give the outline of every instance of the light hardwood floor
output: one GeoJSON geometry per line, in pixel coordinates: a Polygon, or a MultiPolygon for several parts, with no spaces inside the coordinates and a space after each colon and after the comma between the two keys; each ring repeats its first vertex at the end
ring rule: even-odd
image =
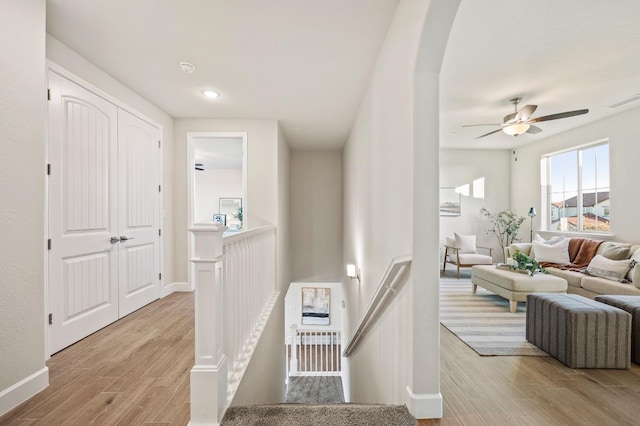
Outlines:
{"type": "Polygon", "coordinates": [[[186,425],[189,419],[189,373],[194,361],[194,336],[193,325],[194,305],[192,293],[174,293],[139,310],[51,357],[47,364],[50,370],[50,386],[34,397],[0,418],[0,424],[85,425],[91,424],[104,425],[186,425]]]}
{"type": "MultiPolygon", "coordinates": [[[[50,386],[41,393],[0,418],[0,425],[59,424],[186,425],[189,417],[189,371],[193,363],[193,294],[175,293],[144,308],[55,355],[47,363],[50,369],[50,386]]],[[[640,367],[634,364],[630,370],[572,370],[550,357],[480,357],[445,328],[441,326],[441,389],[444,400],[444,419],[420,420],[420,425],[636,425],[640,424],[640,367]]]]}

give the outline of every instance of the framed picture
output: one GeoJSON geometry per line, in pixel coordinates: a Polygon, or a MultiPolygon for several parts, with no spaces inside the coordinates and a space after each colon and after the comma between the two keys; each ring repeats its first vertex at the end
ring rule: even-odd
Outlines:
{"type": "Polygon", "coordinates": [[[242,225],[242,206],[242,198],[219,198],[219,213],[226,215],[228,220],[226,225],[232,228],[240,228],[242,225]]]}
{"type": "Polygon", "coordinates": [[[226,226],[226,214],[222,214],[218,213],[213,215],[213,222],[214,222],[221,225],[226,226]]]}
{"type": "Polygon", "coordinates": [[[330,288],[302,288],[302,325],[330,325],[330,288]]]}
{"type": "Polygon", "coordinates": [[[440,197],[439,212],[440,216],[461,216],[461,194],[455,190],[457,188],[448,188],[440,188],[440,197]]]}

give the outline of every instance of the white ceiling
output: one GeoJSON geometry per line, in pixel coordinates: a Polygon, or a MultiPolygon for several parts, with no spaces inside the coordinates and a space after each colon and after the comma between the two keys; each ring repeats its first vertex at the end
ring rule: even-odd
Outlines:
{"type": "MultiPolygon", "coordinates": [[[[47,0],[47,29],[49,33],[175,118],[239,118],[280,120],[288,143],[295,149],[333,149],[342,147],[352,124],[369,75],[397,4],[397,0],[114,0],[100,2],[81,0],[47,0]],[[223,94],[217,101],[205,100],[199,91],[209,87],[223,94]],[[198,67],[194,74],[184,74],[177,66],[178,61],[189,61],[198,67]]],[[[451,148],[512,148],[640,105],[640,101],[618,109],[606,109],[602,107],[640,92],[640,0],[537,0],[462,0],[446,51],[441,76],[441,146],[451,148]],[[516,138],[498,133],[477,141],[472,138],[490,131],[492,127],[461,128],[463,124],[498,123],[513,110],[507,99],[522,95],[524,104],[538,104],[534,117],[589,107],[589,115],[538,124],[544,131],[538,135],[525,134],[516,138]]]]}
{"type": "Polygon", "coordinates": [[[75,0],[47,0],[47,32],[175,118],[235,118],[280,120],[288,144],[297,149],[340,149],[346,140],[375,60],[397,5],[397,0],[121,0],[96,1],[75,0]],[[199,92],[207,87],[217,91],[223,96],[215,101],[205,99],[199,92]],[[188,61],[198,68],[193,74],[185,74],[178,67],[179,61],[188,61]]]}
{"type": "Polygon", "coordinates": [[[462,0],[448,43],[441,74],[441,146],[452,148],[512,148],[594,121],[623,110],[640,106],[640,101],[615,110],[602,107],[640,92],[640,0],[535,0],[462,0]],[[508,100],[516,96],[524,97],[522,103],[539,105],[534,117],[585,108],[591,110],[587,115],[539,123],[542,133],[535,135],[525,134],[515,138],[500,132],[479,140],[472,139],[498,127],[480,127],[462,128],[462,124],[501,123],[504,116],[514,111],[508,100]]]}

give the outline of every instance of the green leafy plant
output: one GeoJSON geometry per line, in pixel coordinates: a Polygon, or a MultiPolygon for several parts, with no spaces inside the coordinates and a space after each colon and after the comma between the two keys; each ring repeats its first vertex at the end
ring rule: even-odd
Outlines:
{"type": "Polygon", "coordinates": [[[492,213],[483,207],[481,211],[484,216],[488,218],[491,224],[491,229],[487,231],[490,234],[494,234],[498,240],[503,253],[505,248],[509,246],[514,242],[519,240],[517,237],[518,231],[520,227],[525,219],[525,217],[519,216],[510,210],[504,210],[497,213],[492,213]]]}
{"type": "Polygon", "coordinates": [[[243,208],[241,207],[240,206],[237,210],[236,214],[232,214],[233,217],[236,218],[240,221],[240,227],[242,227],[243,217],[243,208]]]}
{"type": "Polygon", "coordinates": [[[548,271],[541,266],[540,263],[519,251],[517,251],[510,257],[517,263],[513,267],[513,269],[527,271],[529,275],[533,275],[535,273],[541,273],[548,274],[548,271]]]}

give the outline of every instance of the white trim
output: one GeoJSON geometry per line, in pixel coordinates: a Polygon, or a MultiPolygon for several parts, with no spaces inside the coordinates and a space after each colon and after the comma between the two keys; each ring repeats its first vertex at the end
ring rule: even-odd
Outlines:
{"type": "MultiPolygon", "coordinates": [[[[47,60],[47,67],[48,71],[52,71],[80,86],[120,108],[130,113],[147,122],[153,126],[162,129],[162,125],[128,105],[92,84],[54,62],[50,60],[47,60]]],[[[47,84],[48,82],[48,75],[47,77],[47,84]]],[[[134,92],[138,97],[138,94],[134,92]]]]}
{"type": "Polygon", "coordinates": [[[189,287],[187,282],[172,282],[171,284],[162,287],[161,290],[160,298],[163,298],[175,292],[189,292],[193,291],[189,287]]]}
{"type": "Polygon", "coordinates": [[[416,419],[429,419],[442,418],[443,414],[443,399],[441,393],[433,394],[414,394],[409,385],[406,388],[407,393],[406,400],[406,404],[409,411],[416,419]]]}
{"type": "Polygon", "coordinates": [[[188,425],[213,426],[217,426],[221,423],[215,420],[221,420],[228,406],[227,390],[227,381],[228,373],[227,358],[223,356],[216,366],[210,366],[194,365],[190,372],[190,419],[188,425]]]}
{"type": "Polygon", "coordinates": [[[6,389],[0,392],[0,417],[46,388],[49,384],[49,372],[48,367],[45,367],[22,380],[6,389]]]}

